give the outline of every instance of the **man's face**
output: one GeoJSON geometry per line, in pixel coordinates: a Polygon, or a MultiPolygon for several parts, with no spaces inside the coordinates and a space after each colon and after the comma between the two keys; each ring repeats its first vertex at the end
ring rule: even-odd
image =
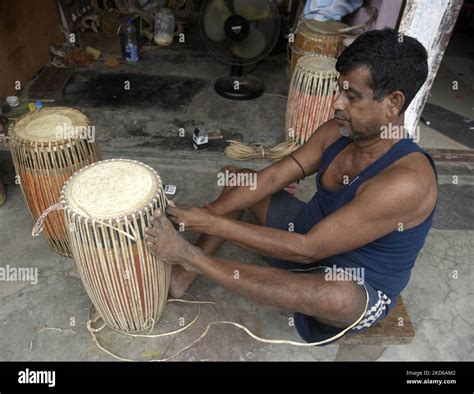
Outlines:
{"type": "Polygon", "coordinates": [[[373,98],[373,91],[369,85],[370,73],[366,67],[361,66],[344,75],[341,74],[338,81],[339,89],[339,94],[333,105],[335,110],[335,121],[339,128],[341,134],[356,141],[370,140],[379,136],[381,131],[381,127],[387,124],[387,119],[383,116],[384,112],[384,100],[376,101],[373,98]]]}

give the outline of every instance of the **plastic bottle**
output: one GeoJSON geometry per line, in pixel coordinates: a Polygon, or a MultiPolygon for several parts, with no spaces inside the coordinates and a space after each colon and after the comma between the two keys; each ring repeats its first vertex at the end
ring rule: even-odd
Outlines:
{"type": "Polygon", "coordinates": [[[154,42],[158,45],[168,45],[172,44],[173,40],[174,27],[175,25],[174,16],[171,10],[167,8],[162,8],[155,14],[155,21],[154,42]]]}
{"type": "Polygon", "coordinates": [[[138,61],[138,49],[136,29],[132,22],[133,22],[132,18],[127,18],[127,22],[123,32],[124,36],[124,48],[125,60],[128,62],[133,62],[133,63],[138,61]]]}

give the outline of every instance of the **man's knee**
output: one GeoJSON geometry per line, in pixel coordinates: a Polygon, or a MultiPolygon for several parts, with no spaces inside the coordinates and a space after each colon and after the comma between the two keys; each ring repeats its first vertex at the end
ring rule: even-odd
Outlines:
{"type": "Polygon", "coordinates": [[[363,288],[354,282],[352,281],[336,281],[330,284],[328,292],[331,300],[330,302],[331,320],[331,325],[340,328],[345,328],[355,323],[361,316],[365,310],[366,302],[366,294],[363,288]]]}

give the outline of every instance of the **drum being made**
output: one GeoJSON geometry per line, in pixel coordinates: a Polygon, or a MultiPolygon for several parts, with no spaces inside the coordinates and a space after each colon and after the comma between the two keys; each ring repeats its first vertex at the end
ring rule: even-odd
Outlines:
{"type": "Polygon", "coordinates": [[[338,33],[339,30],[346,29],[348,26],[340,22],[334,21],[328,21],[322,22],[311,19],[303,18],[298,24],[294,37],[294,42],[292,46],[291,63],[291,76],[293,75],[298,61],[301,57],[307,56],[321,55],[333,58],[337,58],[344,48],[344,36],[338,33]]]}
{"type": "Polygon", "coordinates": [[[290,84],[286,113],[285,128],[287,141],[299,143],[301,145],[305,143],[321,124],[332,118],[334,114],[333,103],[336,99],[338,88],[337,81],[338,77],[338,73],[335,68],[335,59],[323,56],[314,56],[310,57],[304,57],[299,60],[290,84]]]}
{"type": "MultiPolygon", "coordinates": [[[[113,159],[95,163],[79,171],[68,180],[61,191],[60,203],[49,208],[64,210],[69,230],[69,236],[73,257],[86,290],[97,311],[108,327],[126,333],[142,332],[153,327],[160,317],[166,304],[170,280],[170,266],[149,252],[144,242],[144,232],[155,209],[160,208],[164,210],[168,206],[168,201],[164,193],[160,176],[150,167],[140,162],[122,159],[113,159]]],[[[39,221],[35,227],[42,226],[39,221]]]]}
{"type": "MultiPolygon", "coordinates": [[[[81,112],[75,109],[60,107],[49,107],[26,114],[17,122],[9,134],[10,146],[16,173],[19,178],[20,185],[31,214],[36,221],[44,210],[59,200],[61,189],[66,181],[73,173],[90,164],[100,160],[100,153],[95,141],[94,129],[90,125],[88,118],[81,112]]],[[[53,212],[45,222],[45,234],[48,242],[55,251],[62,255],[71,256],[71,252],[68,242],[67,231],[62,213],[53,212]]]]}

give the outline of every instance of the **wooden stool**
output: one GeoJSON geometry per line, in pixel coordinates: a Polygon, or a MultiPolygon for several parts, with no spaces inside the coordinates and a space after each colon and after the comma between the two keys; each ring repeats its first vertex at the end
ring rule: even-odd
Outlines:
{"type": "Polygon", "coordinates": [[[335,361],[375,361],[382,355],[386,347],[392,345],[410,344],[416,334],[403,301],[401,297],[399,297],[395,308],[389,314],[386,318],[370,327],[359,333],[346,335],[338,341],[339,349],[335,361]]]}

